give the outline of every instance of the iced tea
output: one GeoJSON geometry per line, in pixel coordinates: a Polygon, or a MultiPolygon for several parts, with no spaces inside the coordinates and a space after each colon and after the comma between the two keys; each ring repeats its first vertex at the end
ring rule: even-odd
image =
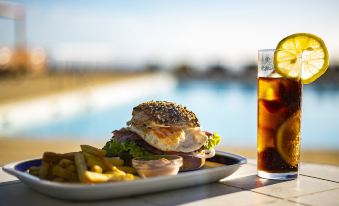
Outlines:
{"type": "Polygon", "coordinates": [[[273,178],[280,179],[279,175],[291,174],[291,178],[295,178],[297,176],[299,160],[300,142],[301,105],[301,99],[302,85],[299,80],[283,78],[284,77],[258,77],[258,139],[257,143],[258,161],[258,174],[262,177],[273,178]]]}
{"type": "Polygon", "coordinates": [[[313,34],[305,33],[295,33],[284,38],[277,44],[276,49],[263,49],[258,51],[258,123],[257,144],[258,160],[258,176],[270,179],[285,180],[297,178],[300,153],[301,102],[302,84],[310,84],[326,72],[329,64],[329,55],[325,44],[321,38],[313,34]]]}

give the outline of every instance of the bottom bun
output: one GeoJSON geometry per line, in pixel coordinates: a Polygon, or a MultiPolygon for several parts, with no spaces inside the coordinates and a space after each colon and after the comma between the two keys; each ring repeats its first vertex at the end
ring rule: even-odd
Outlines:
{"type": "Polygon", "coordinates": [[[183,159],[183,165],[180,169],[180,171],[187,171],[196,170],[204,166],[205,162],[205,158],[199,158],[194,156],[188,155],[178,155],[181,156],[183,159]]]}

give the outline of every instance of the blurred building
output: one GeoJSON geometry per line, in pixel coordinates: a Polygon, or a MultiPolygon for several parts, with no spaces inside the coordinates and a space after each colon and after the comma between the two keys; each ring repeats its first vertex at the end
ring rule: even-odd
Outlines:
{"type": "Polygon", "coordinates": [[[13,22],[14,26],[14,30],[15,40],[14,44],[12,48],[8,47],[0,47],[0,75],[6,74],[19,73],[41,73],[46,71],[46,67],[47,57],[46,53],[43,48],[36,48],[28,49],[26,45],[26,12],[25,7],[20,4],[13,3],[9,2],[0,2],[0,16],[9,20],[13,22]]]}

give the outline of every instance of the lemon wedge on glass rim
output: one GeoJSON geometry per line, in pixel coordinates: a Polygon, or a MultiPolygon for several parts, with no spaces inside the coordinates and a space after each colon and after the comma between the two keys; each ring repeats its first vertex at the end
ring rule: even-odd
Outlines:
{"type": "Polygon", "coordinates": [[[307,33],[297,33],[286,37],[278,43],[274,56],[274,64],[276,72],[285,77],[290,78],[296,79],[300,79],[303,84],[308,84],[314,81],[327,71],[329,63],[329,58],[328,51],[325,44],[323,40],[315,35],[307,33]]]}

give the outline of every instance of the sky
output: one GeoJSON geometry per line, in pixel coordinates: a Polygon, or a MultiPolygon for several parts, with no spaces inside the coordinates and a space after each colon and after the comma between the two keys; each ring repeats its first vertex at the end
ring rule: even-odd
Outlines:
{"type": "MultiPolygon", "coordinates": [[[[149,0],[81,1],[69,1],[65,0],[53,1],[11,1],[25,5],[27,12],[27,39],[29,47],[43,47],[53,59],[63,61],[74,59],[88,61],[92,60],[102,62],[107,61],[130,64],[157,63],[167,65],[183,62],[195,65],[204,65],[214,63],[222,63],[237,69],[246,64],[256,62],[258,49],[275,48],[279,41],[286,36],[295,33],[304,32],[316,34],[324,40],[329,50],[331,62],[339,62],[339,1],[302,0],[298,1],[289,0],[281,1],[258,0],[254,1],[248,0],[231,1],[211,0],[207,1],[193,0],[182,1],[178,0],[164,1],[149,0]]],[[[0,46],[12,46],[14,37],[13,28],[13,21],[0,17],[0,46]]]]}

